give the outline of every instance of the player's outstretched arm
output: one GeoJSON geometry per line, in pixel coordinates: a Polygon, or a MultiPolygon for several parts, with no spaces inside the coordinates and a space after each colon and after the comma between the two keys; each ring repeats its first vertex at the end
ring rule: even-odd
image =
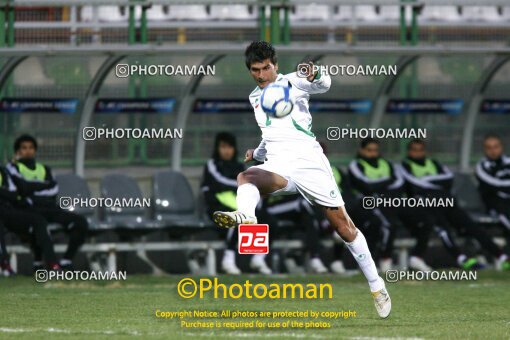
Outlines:
{"type": "Polygon", "coordinates": [[[300,64],[300,68],[295,72],[286,75],[286,78],[290,81],[292,85],[310,94],[317,94],[324,93],[328,91],[331,85],[331,78],[328,74],[321,72],[317,69],[312,62],[309,62],[305,68],[304,64],[300,64]]]}

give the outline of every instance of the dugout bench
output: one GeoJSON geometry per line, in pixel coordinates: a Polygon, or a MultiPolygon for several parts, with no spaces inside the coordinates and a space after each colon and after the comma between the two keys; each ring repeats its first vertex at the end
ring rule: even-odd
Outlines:
{"type": "MultiPolygon", "coordinates": [[[[85,244],[80,250],[87,254],[90,260],[90,255],[99,253],[107,255],[107,261],[106,266],[101,267],[91,263],[92,270],[117,272],[117,254],[120,252],[134,252],[151,267],[153,275],[163,275],[165,272],[155,265],[146,255],[146,251],[173,251],[177,250],[186,251],[207,251],[205,267],[197,268],[188,262],[192,274],[201,275],[216,275],[216,257],[215,250],[221,250],[225,249],[225,241],[181,241],[177,242],[147,242],[125,243],[127,242],[85,244]]],[[[407,270],[408,266],[409,250],[415,245],[416,241],[410,238],[404,238],[395,240],[395,250],[398,254],[398,268],[401,270],[407,270]]],[[[303,242],[300,240],[276,240],[271,244],[271,249],[282,250],[303,249],[303,242]]],[[[16,272],[17,266],[17,258],[18,254],[26,254],[30,253],[30,249],[26,246],[22,245],[14,245],[6,247],[11,257],[11,265],[16,272]]],[[[57,253],[63,253],[67,246],[63,244],[59,244],[54,246],[57,253]]],[[[496,237],[495,242],[501,246],[505,246],[505,240],[501,237],[496,237]]],[[[323,240],[322,243],[324,247],[331,247],[334,240],[323,240]]],[[[436,246],[440,245],[439,239],[432,239],[428,246],[436,246]]],[[[279,252],[271,252],[271,263],[274,269],[275,257],[279,252]]]]}

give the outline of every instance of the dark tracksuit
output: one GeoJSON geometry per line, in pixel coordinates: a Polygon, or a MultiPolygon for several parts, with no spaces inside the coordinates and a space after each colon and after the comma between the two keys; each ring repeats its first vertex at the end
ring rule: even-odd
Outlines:
{"type": "Polygon", "coordinates": [[[495,160],[484,158],[477,163],[476,170],[476,176],[479,182],[479,191],[483,201],[488,211],[497,216],[504,228],[505,236],[507,240],[507,244],[510,244],[510,157],[503,155],[495,160]]]}
{"type": "MultiPolygon", "coordinates": [[[[69,240],[67,249],[62,259],[72,260],[85,240],[88,227],[88,222],[83,216],[64,210],[57,205],[58,185],[52,175],[51,170],[48,166],[38,163],[33,160],[20,160],[8,164],[7,169],[14,183],[18,189],[19,194],[30,202],[30,208],[27,208],[28,211],[42,215],[48,223],[59,223],[69,235],[69,240]]],[[[41,255],[41,251],[36,245],[34,248],[35,260],[39,262],[41,255]]]]}
{"type": "Polygon", "coordinates": [[[0,260],[3,262],[8,260],[5,242],[5,233],[9,231],[13,232],[22,237],[28,239],[33,238],[42,251],[47,264],[51,265],[57,262],[56,256],[53,249],[53,244],[47,229],[47,222],[41,215],[20,209],[27,202],[23,199],[19,199],[15,186],[8,173],[5,168],[0,167],[0,260]]]}
{"type": "Polygon", "coordinates": [[[285,195],[271,196],[265,200],[265,205],[269,214],[274,221],[273,223],[277,223],[278,220],[286,220],[294,222],[298,227],[303,228],[305,232],[303,241],[306,249],[312,258],[318,257],[320,253],[320,240],[321,232],[319,220],[319,215],[317,215],[316,207],[311,206],[300,194],[294,194],[290,195],[285,195]]]}
{"type": "MultiPolygon", "coordinates": [[[[420,160],[413,160],[407,157],[402,164],[403,175],[406,180],[409,196],[416,197],[441,198],[441,199],[454,198],[451,192],[453,180],[453,175],[447,167],[434,160],[427,158],[420,160]]],[[[474,238],[487,250],[494,256],[498,256],[502,254],[501,250],[492,240],[485,230],[477,226],[475,222],[470,218],[466,211],[460,208],[455,202],[453,206],[429,208],[429,216],[434,220],[434,226],[438,226],[436,229],[446,247],[452,255],[456,257],[460,255],[460,251],[453,241],[448,232],[447,225],[451,225],[461,233],[474,238]]]]}
{"type": "MultiPolygon", "coordinates": [[[[372,159],[365,159],[359,156],[349,164],[349,172],[352,184],[355,189],[365,196],[390,198],[403,197],[404,193],[404,180],[400,170],[387,161],[382,158],[372,159]]],[[[406,226],[417,240],[417,243],[410,255],[422,257],[427,250],[430,233],[432,226],[431,222],[427,217],[427,213],[423,208],[399,207],[382,207],[373,209],[374,214],[380,218],[382,227],[382,242],[381,257],[386,258],[391,258],[392,254],[396,227],[400,225],[406,226]]]]}
{"type": "MultiPolygon", "coordinates": [[[[237,183],[237,178],[238,174],[245,170],[245,165],[235,160],[230,161],[226,161],[214,159],[209,159],[204,167],[201,188],[204,198],[208,216],[212,219],[214,211],[232,211],[237,209],[236,199],[237,183]]],[[[237,232],[233,229],[226,230],[227,248],[233,250],[237,250],[237,232]]]]}

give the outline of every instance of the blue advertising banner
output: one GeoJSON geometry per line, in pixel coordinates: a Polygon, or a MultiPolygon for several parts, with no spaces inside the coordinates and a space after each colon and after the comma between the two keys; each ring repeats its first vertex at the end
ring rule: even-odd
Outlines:
{"type": "Polygon", "coordinates": [[[197,99],[194,104],[193,112],[198,113],[234,113],[253,112],[253,109],[248,99],[197,99]]]}
{"type": "Polygon", "coordinates": [[[460,114],[462,110],[464,102],[462,99],[437,99],[439,100],[428,99],[424,100],[420,99],[390,99],[387,104],[386,109],[387,113],[415,113],[420,114],[424,113],[431,114],[460,114]]]}
{"type": "Polygon", "coordinates": [[[101,98],[96,101],[95,110],[96,113],[102,113],[106,114],[117,113],[169,113],[173,112],[176,100],[173,98],[152,98],[130,99],[106,98],[101,98]]]}
{"type": "Polygon", "coordinates": [[[510,100],[485,99],[482,103],[480,108],[480,112],[484,114],[510,114],[510,100]]]}
{"type": "Polygon", "coordinates": [[[72,98],[5,98],[0,101],[0,112],[19,113],[56,113],[73,114],[76,112],[79,100],[72,98]]]}
{"type": "MultiPolygon", "coordinates": [[[[195,100],[193,112],[197,113],[236,113],[253,112],[253,109],[250,103],[247,99],[199,99],[195,100]]],[[[372,102],[369,100],[348,100],[317,100],[315,99],[310,101],[309,105],[309,109],[311,113],[326,112],[353,113],[367,113],[371,110],[372,102]]]]}
{"type": "Polygon", "coordinates": [[[364,114],[369,112],[372,106],[372,101],[363,99],[359,100],[353,100],[347,99],[345,100],[311,100],[309,103],[309,108],[310,112],[314,113],[321,112],[328,112],[351,113],[355,113],[364,114]]]}

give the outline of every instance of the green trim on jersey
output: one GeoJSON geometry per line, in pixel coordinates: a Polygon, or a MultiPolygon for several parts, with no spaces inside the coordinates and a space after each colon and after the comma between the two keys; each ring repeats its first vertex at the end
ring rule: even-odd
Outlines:
{"type": "Polygon", "coordinates": [[[250,96],[254,94],[255,94],[256,91],[260,91],[262,90],[258,87],[260,86],[256,86],[252,92],[251,91],[250,96]]]}
{"type": "Polygon", "coordinates": [[[293,124],[296,129],[305,133],[306,134],[311,137],[315,137],[315,135],[309,130],[307,130],[302,127],[292,118],[291,119],[293,124]]]}
{"type": "Polygon", "coordinates": [[[266,121],[265,125],[268,126],[272,125],[271,124],[271,120],[268,114],[266,112],[266,121]]]}

